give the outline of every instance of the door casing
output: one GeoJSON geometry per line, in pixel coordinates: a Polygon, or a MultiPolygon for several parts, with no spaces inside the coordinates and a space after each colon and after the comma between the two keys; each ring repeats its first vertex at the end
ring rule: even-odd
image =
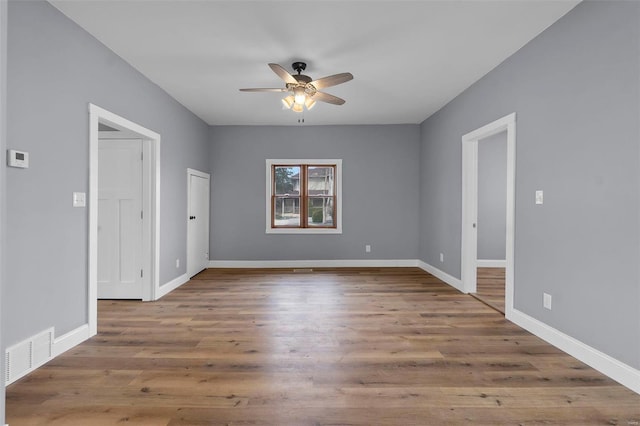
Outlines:
{"type": "Polygon", "coordinates": [[[160,148],[161,138],[159,134],[93,104],[89,104],[89,195],[88,199],[89,221],[88,264],[88,295],[87,299],[88,313],[89,337],[97,334],[97,272],[98,256],[97,252],[98,244],[98,159],[99,123],[127,131],[129,135],[142,139],[143,143],[143,198],[144,209],[149,215],[148,226],[143,227],[143,268],[148,274],[143,290],[143,301],[155,300],[159,289],[159,250],[160,222],[159,218],[160,210],[160,148]]]}
{"type": "Polygon", "coordinates": [[[505,316],[508,320],[513,313],[514,301],[515,209],[515,180],[516,114],[512,113],[462,136],[462,219],[461,274],[462,288],[465,293],[475,293],[477,289],[477,213],[478,191],[478,144],[481,140],[506,131],[507,137],[506,226],[506,259],[505,282],[505,316]]]}

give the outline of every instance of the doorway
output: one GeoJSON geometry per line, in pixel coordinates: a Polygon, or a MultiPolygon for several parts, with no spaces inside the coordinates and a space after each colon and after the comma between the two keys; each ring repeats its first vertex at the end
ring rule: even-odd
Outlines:
{"type": "Polygon", "coordinates": [[[506,230],[505,241],[504,300],[504,314],[508,320],[513,312],[514,288],[514,248],[515,192],[515,145],[516,141],[515,112],[486,125],[467,134],[462,137],[462,191],[463,195],[462,206],[462,287],[465,292],[473,294],[477,292],[478,276],[478,160],[478,143],[500,133],[506,132],[506,181],[505,226],[506,230]]]}
{"type": "Polygon", "coordinates": [[[98,265],[99,225],[99,181],[101,176],[100,169],[100,139],[107,139],[106,132],[118,132],[120,138],[139,140],[142,160],[141,195],[142,214],[147,216],[141,227],[140,249],[142,277],[140,298],[146,301],[155,300],[159,284],[159,218],[160,172],[160,135],[126,119],[89,103],[89,196],[88,200],[89,218],[88,267],[88,312],[89,336],[97,334],[98,265]]]}
{"type": "Polygon", "coordinates": [[[188,196],[188,215],[187,224],[188,228],[187,237],[187,276],[192,277],[208,267],[209,259],[209,218],[210,186],[210,174],[187,168],[188,196]]]}
{"type": "Polygon", "coordinates": [[[479,140],[478,147],[478,207],[477,230],[478,235],[477,264],[477,284],[476,293],[471,294],[476,298],[504,315],[505,307],[505,298],[506,232],[506,130],[495,135],[479,140]]]}

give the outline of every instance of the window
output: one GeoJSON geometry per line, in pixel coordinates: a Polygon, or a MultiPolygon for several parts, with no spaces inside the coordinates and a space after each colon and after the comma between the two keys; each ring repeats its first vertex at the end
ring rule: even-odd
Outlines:
{"type": "Polygon", "coordinates": [[[341,174],[342,160],[331,159],[317,160],[284,159],[280,160],[267,159],[266,164],[266,220],[266,233],[341,233],[341,174]]]}

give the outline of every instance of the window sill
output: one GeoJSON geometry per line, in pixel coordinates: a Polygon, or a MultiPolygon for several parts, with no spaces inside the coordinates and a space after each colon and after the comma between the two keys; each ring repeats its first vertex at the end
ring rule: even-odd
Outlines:
{"type": "Polygon", "coordinates": [[[339,228],[267,228],[266,231],[267,234],[342,234],[342,230],[339,228]]]}

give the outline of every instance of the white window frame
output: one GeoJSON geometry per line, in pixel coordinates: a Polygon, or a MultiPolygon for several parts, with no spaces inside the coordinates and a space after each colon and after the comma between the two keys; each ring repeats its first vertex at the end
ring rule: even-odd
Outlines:
{"type": "Polygon", "coordinates": [[[266,159],[266,192],[266,234],[342,234],[342,159],[266,159]],[[281,164],[330,165],[334,165],[336,172],[335,180],[336,190],[336,226],[333,228],[285,228],[283,227],[273,228],[271,218],[272,213],[271,208],[272,191],[273,187],[272,182],[272,166],[281,164]]]}

